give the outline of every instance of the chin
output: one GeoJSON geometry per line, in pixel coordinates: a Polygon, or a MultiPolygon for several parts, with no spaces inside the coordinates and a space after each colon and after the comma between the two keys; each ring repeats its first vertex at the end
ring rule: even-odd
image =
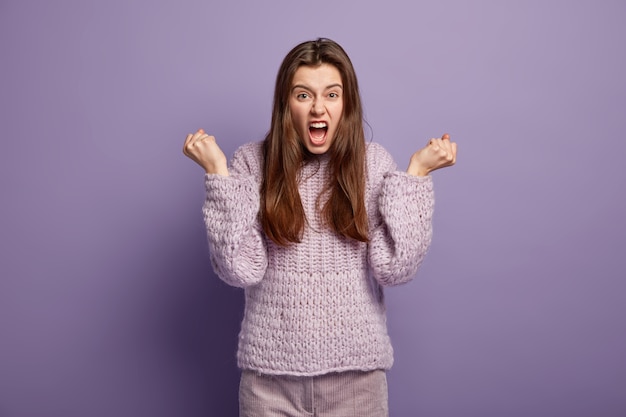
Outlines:
{"type": "Polygon", "coordinates": [[[319,144],[314,144],[308,141],[304,144],[309,153],[316,155],[321,155],[327,153],[331,146],[331,142],[328,142],[328,141],[323,144],[317,145],[319,144]]]}
{"type": "Polygon", "coordinates": [[[310,146],[306,148],[311,154],[318,155],[326,154],[329,149],[329,147],[310,147],[310,146]]]}

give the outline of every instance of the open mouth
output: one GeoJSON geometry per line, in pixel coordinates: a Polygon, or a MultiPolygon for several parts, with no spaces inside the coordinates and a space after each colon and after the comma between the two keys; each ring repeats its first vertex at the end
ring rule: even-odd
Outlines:
{"type": "Polygon", "coordinates": [[[314,143],[312,144],[321,145],[325,142],[328,126],[326,122],[314,122],[309,125],[310,140],[314,143]]]}

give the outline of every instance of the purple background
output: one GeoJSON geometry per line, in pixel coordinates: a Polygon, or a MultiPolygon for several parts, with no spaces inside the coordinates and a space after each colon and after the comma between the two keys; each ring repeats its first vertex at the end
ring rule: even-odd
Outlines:
{"type": "Polygon", "coordinates": [[[387,292],[390,330],[396,351],[396,363],[389,376],[392,416],[454,417],[525,416],[626,416],[626,176],[623,166],[626,124],[626,1],[438,1],[406,2],[316,1],[175,1],[6,1],[0,1],[0,211],[0,417],[235,416],[238,376],[234,357],[243,293],[220,282],[210,270],[200,209],[203,197],[202,170],[181,154],[185,134],[201,127],[216,135],[227,156],[245,142],[261,139],[268,128],[274,78],[282,57],[298,42],[325,35],[341,43],[355,62],[372,137],[385,145],[404,170],[410,154],[432,137],[449,131],[460,147],[457,167],[435,173],[437,204],[433,247],[416,281],[387,292]]]}

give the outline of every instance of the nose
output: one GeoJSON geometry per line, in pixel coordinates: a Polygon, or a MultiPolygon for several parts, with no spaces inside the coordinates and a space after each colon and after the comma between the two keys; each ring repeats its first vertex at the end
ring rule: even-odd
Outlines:
{"type": "Polygon", "coordinates": [[[312,103],[311,109],[311,113],[316,115],[323,114],[325,109],[323,103],[324,102],[320,99],[315,99],[312,103]]]}

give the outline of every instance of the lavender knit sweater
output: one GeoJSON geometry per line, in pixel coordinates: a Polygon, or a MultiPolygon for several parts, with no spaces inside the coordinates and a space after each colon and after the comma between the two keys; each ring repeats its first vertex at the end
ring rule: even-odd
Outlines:
{"type": "Polygon", "coordinates": [[[239,147],[232,160],[228,177],[206,174],[206,201],[203,207],[212,265],[218,276],[229,284],[245,288],[245,313],[239,337],[238,362],[240,368],[268,374],[311,376],[335,371],[389,369],[393,362],[393,351],[387,331],[382,287],[406,283],[414,276],[430,244],[432,233],[433,194],[431,177],[415,177],[398,171],[391,157],[379,144],[367,144],[366,203],[369,219],[369,244],[340,237],[322,225],[320,214],[316,210],[316,200],[327,179],[327,156],[322,156],[302,167],[299,190],[308,222],[301,243],[285,248],[277,245],[265,236],[258,219],[260,202],[259,191],[262,175],[262,157],[261,142],[239,147]]]}

